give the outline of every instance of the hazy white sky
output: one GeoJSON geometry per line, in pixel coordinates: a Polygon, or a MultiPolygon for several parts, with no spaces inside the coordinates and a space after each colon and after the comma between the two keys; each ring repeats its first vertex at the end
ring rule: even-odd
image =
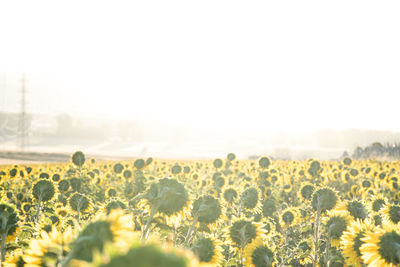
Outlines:
{"type": "Polygon", "coordinates": [[[210,127],[233,127],[260,130],[278,129],[299,130],[322,128],[369,128],[399,130],[400,50],[400,1],[216,1],[84,1],[27,1],[9,0],[0,2],[0,106],[5,110],[18,109],[16,74],[24,70],[28,75],[29,107],[32,112],[55,112],[111,114],[168,121],[189,126],[210,127]]]}

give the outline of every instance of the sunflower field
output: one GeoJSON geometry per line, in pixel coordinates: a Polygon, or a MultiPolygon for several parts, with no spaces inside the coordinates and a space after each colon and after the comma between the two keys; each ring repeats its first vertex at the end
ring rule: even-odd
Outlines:
{"type": "Polygon", "coordinates": [[[375,160],[354,160],[346,157],[340,161],[281,161],[263,157],[256,160],[237,160],[235,154],[229,153],[225,159],[195,161],[142,159],[127,161],[99,161],[85,158],[85,154],[79,151],[72,154],[71,163],[18,165],[0,166],[0,244],[1,266],[112,266],[116,267],[255,266],[400,266],[400,193],[399,188],[400,162],[387,162],[375,160]]]}

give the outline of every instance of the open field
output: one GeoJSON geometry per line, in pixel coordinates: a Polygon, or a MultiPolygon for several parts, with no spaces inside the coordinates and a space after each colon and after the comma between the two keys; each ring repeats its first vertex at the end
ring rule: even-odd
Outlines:
{"type": "MultiPolygon", "coordinates": [[[[142,262],[142,266],[376,266],[395,266],[400,264],[399,250],[400,242],[400,214],[398,182],[400,163],[371,160],[358,161],[346,158],[341,161],[280,161],[262,157],[256,160],[238,160],[231,152],[225,159],[205,160],[159,160],[150,158],[106,161],[92,159],[77,151],[66,163],[33,163],[26,154],[24,161],[12,162],[8,158],[2,162],[11,164],[0,167],[1,195],[0,213],[1,225],[1,253],[3,266],[99,266],[136,266],[132,263],[142,262]]],[[[65,159],[67,155],[57,155],[57,160],[65,159]]],[[[45,160],[46,155],[38,155],[38,159],[45,160]]]]}

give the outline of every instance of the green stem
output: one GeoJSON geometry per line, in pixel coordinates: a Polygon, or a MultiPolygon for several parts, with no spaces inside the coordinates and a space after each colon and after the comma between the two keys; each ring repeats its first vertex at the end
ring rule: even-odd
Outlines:
{"type": "Polygon", "coordinates": [[[158,209],[158,206],[152,208],[148,219],[146,224],[144,228],[142,233],[141,240],[145,240],[149,237],[148,236],[150,230],[151,222],[158,209]]]}
{"type": "Polygon", "coordinates": [[[188,231],[185,239],[184,245],[186,248],[189,242],[190,242],[191,236],[197,222],[198,218],[196,216],[193,220],[193,222],[190,227],[188,231]]]}
{"type": "Polygon", "coordinates": [[[319,204],[317,210],[317,215],[314,228],[314,252],[313,263],[313,267],[316,267],[318,264],[318,253],[319,239],[319,235],[320,217],[320,209],[319,204]]]}
{"type": "Polygon", "coordinates": [[[39,197],[37,212],[35,223],[38,224],[40,222],[41,210],[41,197],[39,197]]]}
{"type": "Polygon", "coordinates": [[[1,254],[1,265],[2,267],[5,259],[6,251],[6,241],[7,235],[5,232],[3,235],[2,233],[1,240],[1,246],[0,250],[1,254]]]}
{"type": "Polygon", "coordinates": [[[330,244],[331,240],[330,233],[328,233],[327,244],[326,243],[325,254],[325,262],[324,266],[325,266],[329,267],[330,265],[329,258],[330,244]]]}

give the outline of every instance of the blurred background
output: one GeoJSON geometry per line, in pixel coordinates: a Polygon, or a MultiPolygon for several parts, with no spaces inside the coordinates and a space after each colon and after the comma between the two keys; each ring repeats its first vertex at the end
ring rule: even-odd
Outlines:
{"type": "Polygon", "coordinates": [[[240,159],[253,158],[264,155],[282,159],[337,159],[344,156],[397,158],[400,139],[400,126],[397,122],[400,82],[400,34],[399,2],[347,1],[324,2],[316,1],[243,2],[239,1],[112,1],[16,1],[0,2],[0,157],[8,157],[13,153],[71,153],[76,150],[106,157],[210,158],[223,157],[233,151],[240,159]]]}

